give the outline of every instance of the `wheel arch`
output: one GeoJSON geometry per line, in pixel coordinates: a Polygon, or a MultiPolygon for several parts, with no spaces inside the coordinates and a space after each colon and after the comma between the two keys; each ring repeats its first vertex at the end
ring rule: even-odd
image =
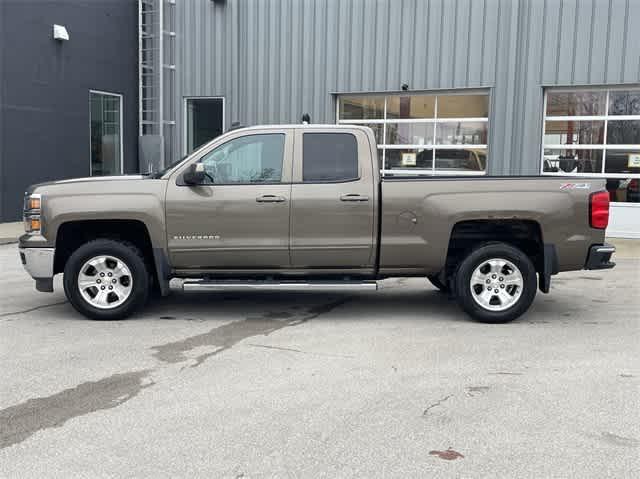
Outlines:
{"type": "Polygon", "coordinates": [[[162,295],[168,294],[169,290],[168,278],[169,272],[169,263],[165,252],[163,248],[154,247],[148,227],[143,221],[134,219],[84,219],[65,222],[60,225],[57,230],[55,243],[54,274],[63,272],[67,261],[73,252],[79,247],[89,241],[100,238],[122,240],[130,242],[140,249],[154,281],[154,287],[158,287],[162,295]]]}

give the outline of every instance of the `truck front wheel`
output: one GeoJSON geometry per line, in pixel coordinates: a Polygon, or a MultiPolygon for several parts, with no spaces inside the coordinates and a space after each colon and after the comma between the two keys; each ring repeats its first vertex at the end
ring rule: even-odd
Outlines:
{"type": "Polygon", "coordinates": [[[460,263],[456,276],[456,292],[459,303],[463,310],[476,320],[486,323],[504,323],[514,320],[528,310],[535,296],[537,289],[537,282],[535,269],[530,259],[519,249],[504,243],[489,243],[474,250],[460,263]]]}
{"type": "Polygon", "coordinates": [[[149,292],[150,278],[143,256],[139,249],[131,243],[108,239],[97,239],[86,243],[77,249],[69,258],[65,266],[63,282],[66,296],[75,309],[89,318],[100,320],[116,320],[126,318],[146,302],[149,292]]]}

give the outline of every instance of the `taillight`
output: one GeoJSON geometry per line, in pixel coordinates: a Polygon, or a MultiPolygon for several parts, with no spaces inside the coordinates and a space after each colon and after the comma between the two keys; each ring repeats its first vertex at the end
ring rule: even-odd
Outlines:
{"type": "Polygon", "coordinates": [[[590,194],[590,225],[592,228],[603,229],[607,228],[609,217],[609,193],[605,191],[601,191],[590,194]]]}

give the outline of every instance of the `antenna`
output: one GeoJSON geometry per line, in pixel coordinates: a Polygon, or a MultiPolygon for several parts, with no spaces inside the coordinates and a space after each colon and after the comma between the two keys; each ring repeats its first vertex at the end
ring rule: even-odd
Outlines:
{"type": "Polygon", "coordinates": [[[310,124],[311,122],[311,118],[309,114],[310,113],[304,113],[302,116],[301,120],[303,124],[310,124]]]}

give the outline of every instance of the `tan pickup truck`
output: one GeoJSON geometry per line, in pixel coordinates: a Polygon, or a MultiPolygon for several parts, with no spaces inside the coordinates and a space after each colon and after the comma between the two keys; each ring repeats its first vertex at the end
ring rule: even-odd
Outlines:
{"type": "Polygon", "coordinates": [[[187,291],[325,289],[332,290],[376,289],[378,280],[391,277],[426,277],[438,288],[457,298],[463,310],[479,321],[495,323],[513,320],[529,309],[537,290],[548,293],[551,276],[563,271],[610,268],[614,247],[603,242],[610,208],[604,180],[579,178],[415,176],[380,178],[374,133],[366,127],[322,125],[272,125],[232,130],[198,149],[180,162],[155,175],[74,179],[32,186],[25,194],[25,234],[20,239],[20,258],[40,291],[53,291],[53,275],[64,272],[64,291],[74,308],[94,319],[123,319],[145,304],[152,290],[167,295],[171,284],[187,291]]]}

